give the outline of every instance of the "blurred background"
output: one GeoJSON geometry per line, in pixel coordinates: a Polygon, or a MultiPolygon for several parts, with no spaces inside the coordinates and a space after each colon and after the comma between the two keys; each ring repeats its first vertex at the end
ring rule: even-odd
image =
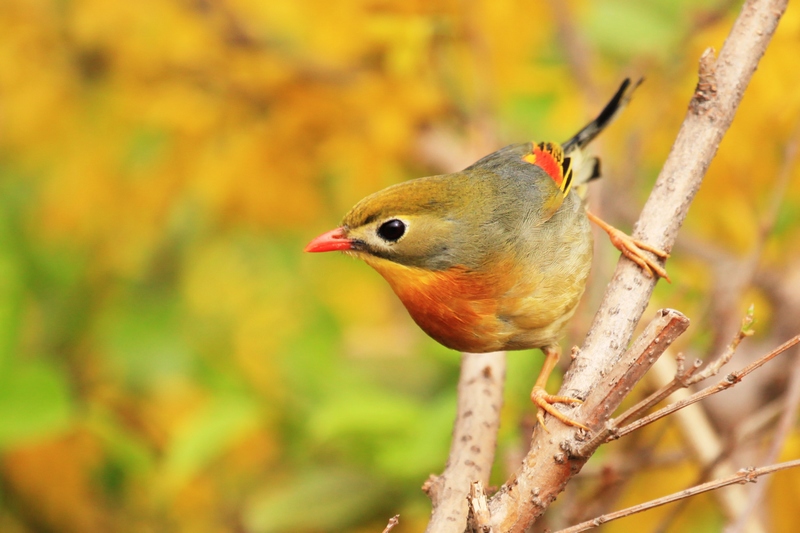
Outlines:
{"type": "MultiPolygon", "coordinates": [[[[707,46],[721,47],[741,4],[725,0],[472,1],[320,0],[2,0],[0,12],[0,531],[13,533],[110,531],[269,532],[381,531],[390,516],[400,513],[399,533],[423,530],[431,505],[419,488],[428,475],[443,470],[453,421],[459,356],[421,334],[384,281],[366,265],[337,254],[302,254],[306,241],[336,225],[347,210],[368,193],[409,178],[457,170],[505,144],[535,139],[563,141],[597,113],[625,76],[646,78],[626,112],[596,143],[605,177],[591,187],[593,209],[629,232],[677,132],[696,82],[697,59],[707,46]]],[[[754,301],[758,334],[744,342],[736,357],[755,358],[800,331],[800,168],[795,160],[800,112],[800,7],[793,3],[786,14],[711,168],[668,265],[673,284],[659,283],[648,316],[665,305],[683,311],[694,323],[678,346],[689,359],[719,354],[754,301]]],[[[684,488],[707,477],[707,469],[686,446],[680,427],[667,421],[602,449],[542,523],[554,527],[684,488]]],[[[800,434],[796,422],[797,354],[784,354],[740,386],[703,408],[734,466],[762,465],[770,448],[778,460],[800,456],[800,434]]],[[[539,352],[511,353],[494,484],[500,485],[520,462],[535,417],[528,395],[542,360],[539,352]]],[[[727,519],[713,494],[628,519],[606,530],[719,531],[727,519]]],[[[800,474],[789,470],[766,480],[765,527],[770,531],[795,531],[800,474]]],[[[592,280],[563,347],[581,343],[619,254],[599,235],[592,280]]]]}

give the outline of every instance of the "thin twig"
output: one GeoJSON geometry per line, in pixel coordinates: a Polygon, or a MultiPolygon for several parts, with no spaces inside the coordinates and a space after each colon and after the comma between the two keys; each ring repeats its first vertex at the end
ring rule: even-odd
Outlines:
{"type": "MultiPolygon", "coordinates": [[[[615,398],[623,397],[630,389],[672,342],[688,328],[689,320],[679,312],[669,309],[658,311],[656,317],[645,329],[621,358],[622,361],[627,361],[628,365],[618,365],[611,374],[604,376],[605,389],[602,394],[596,394],[587,398],[581,408],[589,410],[601,405],[599,410],[594,411],[596,416],[606,418],[611,414],[608,410],[615,398]]],[[[602,430],[594,434],[591,440],[582,445],[574,452],[576,456],[590,456],[593,451],[609,437],[615,438],[616,427],[613,421],[608,421],[602,430]]]]}
{"type": "Polygon", "coordinates": [[[729,362],[742,340],[754,334],[752,327],[754,323],[754,306],[751,304],[746,313],[745,317],[742,319],[741,326],[735,335],[724,351],[716,358],[709,363],[704,369],[693,376],[688,380],[686,386],[694,384],[704,380],[717,374],[722,367],[729,362]]]}
{"type": "Polygon", "coordinates": [[[739,371],[731,373],[719,383],[701,390],[685,399],[669,405],[618,430],[615,436],[621,437],[687,406],[734,386],[749,374],[783,352],[800,343],[800,335],[797,335],[770,352],[739,371]]]}
{"type": "MultiPolygon", "coordinates": [[[[700,467],[701,471],[693,484],[699,484],[717,478],[729,476],[737,470],[736,466],[730,462],[729,454],[736,444],[729,439],[720,436],[717,429],[708,415],[704,404],[696,403],[673,414],[660,426],[677,428],[683,438],[686,450],[700,467]]],[[[730,518],[735,517],[746,506],[747,494],[742,486],[732,486],[712,494],[724,516],[730,518]]],[[[675,368],[667,368],[672,362],[672,358],[666,357],[661,359],[648,375],[655,382],[668,382],[675,373],[675,368]]],[[[688,504],[688,499],[668,509],[667,514],[653,533],[669,530],[670,525],[688,504]]],[[[692,393],[687,389],[678,389],[672,397],[672,401],[679,401],[688,397],[692,393]]],[[[765,530],[755,522],[748,533],[761,533],[765,530]]]]}
{"type": "Polygon", "coordinates": [[[395,526],[399,524],[399,515],[396,515],[389,519],[389,520],[387,524],[382,533],[389,533],[395,526]]]}
{"type": "Polygon", "coordinates": [[[674,378],[668,383],[626,411],[621,415],[610,421],[616,429],[623,426],[628,422],[637,418],[642,414],[678,390],[688,386],[687,381],[700,368],[702,361],[696,359],[691,366],[685,367],[684,361],[681,354],[676,358],[678,365],[674,378]]]}
{"type": "MultiPolygon", "coordinates": [[[[771,463],[777,460],[794,425],[800,405],[800,357],[794,363],[788,388],[785,395],[784,406],[778,426],[774,436],[772,444],[765,457],[766,462],[771,463]]],[[[741,513],[727,533],[738,533],[744,531],[754,511],[759,508],[766,493],[767,484],[757,485],[750,493],[747,506],[741,513]]]]}
{"type": "Polygon", "coordinates": [[[782,470],[800,466],[800,459],[758,468],[745,468],[730,476],[709,482],[645,503],[612,513],[607,514],[571,527],[557,531],[556,533],[578,533],[592,529],[608,522],[690,497],[699,494],[735,484],[754,483],[758,477],[782,470]]]}
{"type": "Polygon", "coordinates": [[[690,368],[685,367],[682,355],[677,358],[677,370],[673,379],[668,383],[635,405],[613,420],[613,428],[620,428],[630,421],[636,419],[642,414],[678,390],[699,382],[717,374],[721,368],[730,360],[739,344],[744,338],[753,334],[751,327],[754,321],[753,314],[753,306],[751,306],[742,322],[742,326],[725,350],[710,362],[701,372],[697,372],[703,362],[697,359],[690,368]]]}

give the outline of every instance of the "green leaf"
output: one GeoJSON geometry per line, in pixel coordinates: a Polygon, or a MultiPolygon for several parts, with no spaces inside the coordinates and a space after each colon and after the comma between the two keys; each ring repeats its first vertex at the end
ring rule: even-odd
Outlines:
{"type": "Polygon", "coordinates": [[[506,104],[502,110],[503,119],[507,123],[513,124],[514,134],[518,131],[522,134],[524,138],[532,132],[541,132],[547,130],[546,124],[548,115],[551,111],[556,100],[556,95],[551,93],[546,94],[528,94],[518,95],[514,97],[506,104]]]}
{"type": "Polygon", "coordinates": [[[619,0],[604,0],[590,4],[581,23],[589,38],[595,45],[608,51],[625,57],[640,56],[644,54],[663,56],[675,49],[675,43],[683,35],[684,25],[669,12],[661,9],[657,4],[619,0]]]}
{"type": "Polygon", "coordinates": [[[160,380],[187,374],[191,363],[191,354],[180,334],[178,307],[171,294],[157,294],[142,291],[114,303],[104,310],[96,325],[97,336],[101,345],[108,355],[108,361],[123,375],[126,382],[132,387],[147,390],[160,380]]]}
{"type": "Polygon", "coordinates": [[[0,449],[5,449],[26,440],[37,438],[62,430],[68,425],[73,413],[73,407],[66,378],[60,371],[48,364],[37,362],[31,362],[6,368],[0,376],[0,449]]]}
{"type": "Polygon", "coordinates": [[[309,420],[309,432],[322,441],[356,435],[385,436],[404,432],[413,423],[423,410],[422,406],[407,397],[374,390],[367,389],[351,391],[332,398],[317,409],[309,420]]]}
{"type": "Polygon", "coordinates": [[[367,477],[351,471],[335,469],[320,469],[297,477],[289,483],[280,485],[255,498],[245,511],[244,521],[246,530],[258,533],[269,533],[305,530],[328,531],[342,531],[356,522],[360,518],[368,515],[385,496],[385,492],[367,477]]]}
{"type": "MultiPolygon", "coordinates": [[[[16,350],[22,319],[22,305],[24,289],[24,279],[23,268],[10,250],[0,249],[0,368],[9,361],[10,357],[16,350]]],[[[0,240],[7,242],[4,235],[6,228],[0,225],[0,240]]]]}
{"type": "Polygon", "coordinates": [[[179,488],[210,463],[224,453],[241,438],[256,427],[260,418],[260,412],[255,402],[248,398],[233,396],[216,400],[200,411],[180,429],[167,450],[164,468],[164,480],[168,488],[175,489],[179,488]]]}

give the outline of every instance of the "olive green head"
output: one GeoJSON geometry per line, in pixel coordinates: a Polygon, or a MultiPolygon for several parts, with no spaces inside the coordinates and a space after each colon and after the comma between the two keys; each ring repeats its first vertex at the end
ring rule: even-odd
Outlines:
{"type": "Polygon", "coordinates": [[[456,174],[417,179],[392,186],[367,197],[354,206],[342,221],[342,229],[351,243],[350,251],[356,255],[368,254],[409,266],[422,267],[433,270],[442,270],[461,262],[459,254],[468,243],[464,223],[464,215],[469,202],[465,195],[459,193],[459,178],[456,174]]]}

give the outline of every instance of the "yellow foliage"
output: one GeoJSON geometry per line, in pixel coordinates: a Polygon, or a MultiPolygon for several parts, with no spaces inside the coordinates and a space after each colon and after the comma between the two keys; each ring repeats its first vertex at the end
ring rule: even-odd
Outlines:
{"type": "MultiPolygon", "coordinates": [[[[280,493],[300,511],[284,518],[304,523],[304,492],[374,480],[361,501],[330,494],[328,530],[377,530],[397,511],[406,532],[423,528],[428,505],[408,479],[445,449],[450,429],[431,416],[452,405],[454,366],[417,330],[382,279],[359,263],[340,257],[302,256],[306,240],[338,224],[346,210],[364,195],[405,179],[453,170],[445,166],[510,142],[567,138],[596,112],[596,103],[625,76],[646,78],[626,114],[597,142],[612,203],[602,207],[621,220],[632,221],[675,137],[696,80],[696,60],[706,46],[721,46],[735,14],[708,2],[606,2],[345,0],[341,2],[237,0],[107,2],[103,0],[3,0],[0,7],[0,257],[5,277],[0,312],[0,369],[42,365],[50,392],[23,391],[11,399],[22,430],[0,430],[4,483],[27,511],[11,510],[10,524],[68,531],[175,529],[190,531],[229,531],[260,507],[254,493],[280,493]],[[419,425],[386,433],[359,418],[358,405],[391,405],[394,397],[409,398],[419,425]],[[324,410],[332,432],[322,441],[311,425],[324,410]],[[354,474],[331,483],[313,476],[328,469],[354,474]],[[49,432],[21,424],[38,413],[49,432]],[[72,412],[68,431],[58,420],[72,412]]],[[[753,250],[800,113],[800,70],[795,68],[800,41],[800,8],[792,3],[750,87],[685,223],[692,238],[737,259],[753,250]]],[[[674,285],[657,289],[655,305],[680,308],[695,320],[701,345],[709,335],[708,293],[716,275],[706,262],[678,245],[670,262],[674,285]]],[[[764,243],[764,264],[781,273],[797,262],[800,180],[794,163],[773,236],[764,243]]],[[[625,499],[662,495],[651,480],[679,486],[698,472],[690,465],[634,479],[625,499]]],[[[764,289],[749,289],[741,299],[757,300],[763,335],[782,313],[764,289]]],[[[530,384],[516,376],[504,418],[514,429],[530,384]]],[[[798,490],[785,475],[773,503],[798,490]]],[[[587,306],[573,330],[585,332],[593,310],[587,306]]],[[[713,505],[704,500],[692,513],[702,514],[713,505]]],[[[0,503],[0,527],[8,505],[0,503]]]]}

